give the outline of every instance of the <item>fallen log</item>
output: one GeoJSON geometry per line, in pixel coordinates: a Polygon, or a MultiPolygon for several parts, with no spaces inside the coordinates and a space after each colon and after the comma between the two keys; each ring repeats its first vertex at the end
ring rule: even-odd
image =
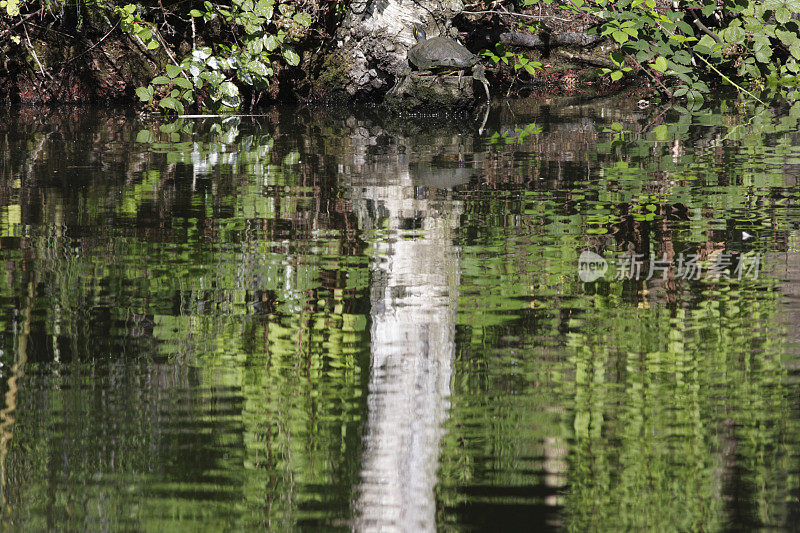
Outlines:
{"type": "Polygon", "coordinates": [[[567,32],[559,34],[550,34],[548,38],[542,39],[537,35],[518,32],[507,32],[500,35],[500,41],[507,46],[516,46],[541,49],[553,48],[561,46],[567,46],[590,47],[596,45],[604,39],[598,35],[593,35],[581,32],[567,32]]]}
{"type": "Polygon", "coordinates": [[[564,59],[569,61],[586,63],[587,64],[610,69],[615,70],[619,68],[619,66],[609,59],[605,57],[601,57],[589,54],[576,53],[565,50],[559,50],[554,53],[564,59]]]}

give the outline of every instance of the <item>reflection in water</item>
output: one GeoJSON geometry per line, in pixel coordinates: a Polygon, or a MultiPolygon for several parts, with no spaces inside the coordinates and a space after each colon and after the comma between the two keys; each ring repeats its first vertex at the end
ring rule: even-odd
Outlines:
{"type": "Polygon", "coordinates": [[[510,102],[490,118],[481,142],[469,120],[399,120],[394,124],[276,112],[265,118],[143,124],[116,113],[7,114],[0,127],[0,336],[0,521],[4,530],[421,529],[715,530],[760,528],[791,529],[797,521],[800,436],[797,275],[800,206],[797,120],[768,109],[673,114],[624,102],[539,101],[510,102]],[[758,279],[686,280],[672,272],[662,281],[605,278],[586,285],[577,276],[577,258],[587,248],[610,259],[624,251],[669,258],[692,253],[707,263],[725,255],[762,254],[765,267],[758,279]],[[602,133],[616,121],[627,133],[602,133]]]}
{"type": "Polygon", "coordinates": [[[369,181],[363,179],[363,168],[355,167],[348,184],[352,191],[351,202],[371,250],[371,355],[368,406],[362,462],[362,480],[355,505],[357,514],[356,530],[431,531],[435,529],[435,509],[434,492],[443,421],[446,417],[455,348],[454,342],[459,276],[459,253],[454,241],[462,207],[446,191],[425,188],[422,180],[446,182],[456,175],[455,169],[434,169],[429,163],[426,174],[411,174],[405,157],[383,156],[368,158],[369,181]]]}

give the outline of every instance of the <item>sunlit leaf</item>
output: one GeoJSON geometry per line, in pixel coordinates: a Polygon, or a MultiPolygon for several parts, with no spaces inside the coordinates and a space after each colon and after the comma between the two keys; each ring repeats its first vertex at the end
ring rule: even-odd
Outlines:
{"type": "Polygon", "coordinates": [[[297,66],[300,61],[300,56],[296,53],[292,47],[284,46],[282,49],[282,54],[287,63],[292,66],[297,66]]]}

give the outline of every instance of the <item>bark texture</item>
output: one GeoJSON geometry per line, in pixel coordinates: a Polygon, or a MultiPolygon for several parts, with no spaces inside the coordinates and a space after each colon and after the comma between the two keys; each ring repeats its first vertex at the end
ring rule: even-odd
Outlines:
{"type": "Polygon", "coordinates": [[[345,89],[350,96],[368,96],[385,92],[397,82],[402,80],[407,64],[407,50],[417,42],[412,33],[412,24],[421,23],[430,37],[438,35],[452,36],[450,20],[463,10],[462,0],[438,0],[422,2],[411,0],[352,0],[345,20],[337,34],[341,51],[345,61],[345,89]]]}

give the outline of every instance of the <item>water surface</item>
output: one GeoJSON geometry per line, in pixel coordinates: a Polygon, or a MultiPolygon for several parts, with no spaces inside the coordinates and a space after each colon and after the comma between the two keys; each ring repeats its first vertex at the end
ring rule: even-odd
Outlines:
{"type": "Polygon", "coordinates": [[[265,117],[176,121],[139,119],[118,110],[61,110],[52,115],[6,111],[0,126],[0,492],[3,527],[28,530],[285,529],[480,529],[655,530],[790,529],[798,521],[800,357],[800,142],[795,109],[759,109],[721,104],[705,112],[638,108],[630,101],[514,101],[493,110],[483,135],[471,117],[384,118],[302,110],[276,111],[265,117]],[[579,276],[579,256],[588,250],[611,265],[603,276],[586,284],[579,276]],[[625,276],[623,254],[640,254],[642,274],[625,276]],[[691,256],[702,269],[696,279],[680,269],[691,256]],[[735,270],[744,261],[758,261],[758,271],[735,270]]]}

